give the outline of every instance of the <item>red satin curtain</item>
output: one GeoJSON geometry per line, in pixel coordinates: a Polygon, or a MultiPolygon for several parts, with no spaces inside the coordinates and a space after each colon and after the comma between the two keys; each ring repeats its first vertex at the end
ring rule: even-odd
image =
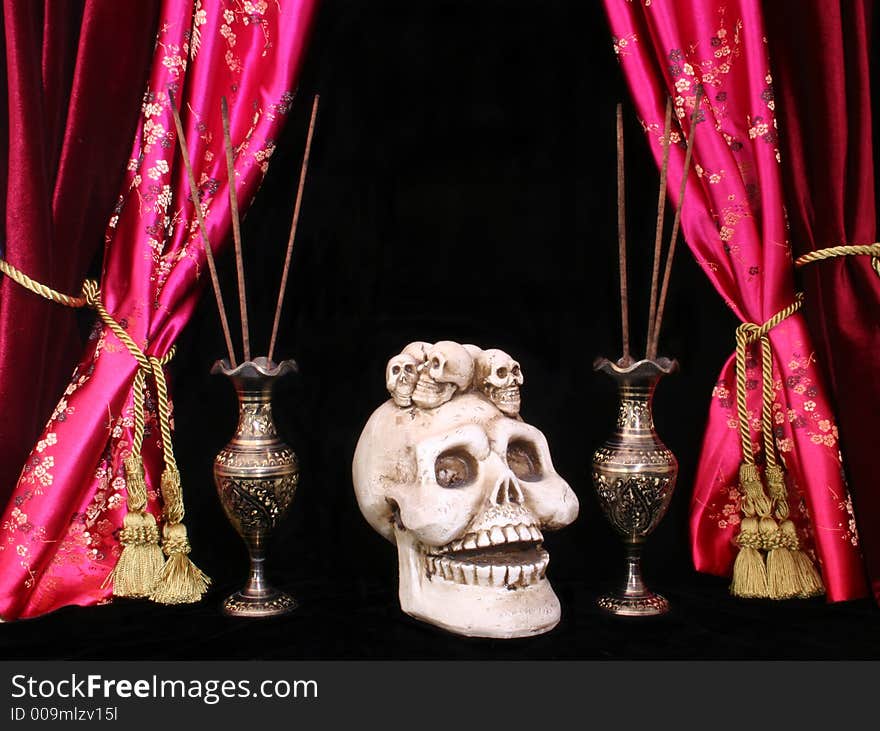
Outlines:
{"type": "MultiPolygon", "coordinates": [[[[741,320],[761,325],[795,300],[796,284],[787,226],[781,164],[780,136],[787,134],[776,118],[777,100],[761,0],[605,0],[616,52],[657,161],[662,156],[663,112],[667,96],[673,97],[677,121],[670,158],[669,189],[676,205],[684,154],[682,135],[695,135],[694,158],[681,218],[687,245],[719,293],[741,320]],[[688,123],[699,85],[704,93],[695,132],[688,123]]],[[[820,567],[830,601],[858,598],[866,592],[862,562],[849,492],[842,473],[838,426],[806,319],[800,311],[769,331],[773,351],[772,416],[775,446],[787,470],[788,503],[800,543],[820,567]]],[[[740,528],[742,503],[738,472],[743,455],[738,428],[733,358],[724,364],[714,390],[691,502],[691,544],[697,570],[729,576],[738,549],[734,542],[740,528]]],[[[747,360],[746,409],[753,442],[760,451],[762,378],[760,361],[753,351],[747,360]]],[[[791,63],[800,64],[812,49],[803,44],[791,63]]]]}
{"type": "MultiPolygon", "coordinates": [[[[795,256],[837,245],[871,244],[877,240],[871,101],[871,35],[874,4],[871,0],[774,0],[764,3],[770,51],[779,102],[783,167],[791,242],[795,256]]],[[[876,422],[880,409],[880,279],[871,267],[869,257],[856,256],[811,263],[803,271],[806,314],[837,405],[843,455],[853,495],[857,523],[873,593],[880,601],[880,484],[876,422]]]]}
{"type": "MultiPolygon", "coordinates": [[[[154,37],[158,0],[124,3],[113,0],[3,0],[0,94],[0,207],[4,215],[0,254],[21,270],[61,291],[77,293],[85,272],[102,244],[105,223],[116,199],[135,122],[154,37]]],[[[73,311],[40,299],[0,275],[0,458],[0,507],[6,503],[27,456],[66,383],[82,347],[73,311]]]]}
{"type": "MultiPolygon", "coordinates": [[[[162,0],[156,33],[148,28],[152,53],[147,84],[140,87],[135,112],[139,117],[115,207],[106,218],[105,253],[100,286],[105,307],[147,356],[164,357],[188,321],[207,279],[205,251],[193,208],[201,204],[212,247],[218,250],[228,241],[231,225],[220,107],[222,95],[228,98],[238,201],[243,215],[262,180],[293,101],[295,84],[303,59],[317,0],[162,0]],[[198,202],[192,199],[171,115],[170,95],[178,105],[198,187],[198,202]]],[[[114,334],[98,322],[64,392],[34,444],[0,524],[0,618],[7,620],[37,616],[71,604],[92,605],[109,599],[112,590],[106,581],[120,554],[119,532],[126,509],[127,484],[123,460],[131,454],[134,416],[131,392],[138,363],[114,334]]],[[[143,455],[149,510],[161,518],[159,488],[163,451],[153,390],[147,392],[143,455]]],[[[183,474],[184,503],[190,476],[183,474]]],[[[196,562],[202,548],[192,546],[196,562]]],[[[176,425],[180,428],[198,428],[198,424],[176,425]]]]}

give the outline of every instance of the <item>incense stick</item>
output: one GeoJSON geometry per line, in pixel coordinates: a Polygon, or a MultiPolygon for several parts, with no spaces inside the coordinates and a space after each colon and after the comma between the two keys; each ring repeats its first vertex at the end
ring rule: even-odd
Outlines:
{"type": "Polygon", "coordinates": [[[189,156],[180,116],[172,95],[169,90],[169,102],[177,134],[182,157],[189,182],[190,190],[197,219],[204,245],[205,253],[215,297],[228,352],[230,364],[233,368],[237,367],[227,318],[212,250],[203,217],[200,198],[189,156]]]}
{"type": "Polygon", "coordinates": [[[656,316],[656,322],[653,329],[653,339],[651,347],[652,357],[656,356],[671,273],[672,263],[676,248],[687,181],[688,180],[696,128],[696,121],[702,97],[702,89],[699,89],[696,96],[695,104],[690,121],[690,134],[688,138],[677,207],[674,218],[670,243],[665,263],[663,279],[656,316]]]}
{"type": "Polygon", "coordinates": [[[618,102],[616,110],[617,166],[617,194],[618,240],[621,316],[622,326],[622,361],[627,365],[631,359],[630,351],[627,270],[626,233],[625,198],[624,131],[623,126],[622,105],[618,102]]]}
{"type": "Polygon", "coordinates": [[[298,223],[305,180],[307,172],[311,146],[314,130],[319,101],[319,95],[315,95],[311,115],[302,164],[292,222],[282,274],[268,353],[268,358],[270,362],[274,352],[286,289],[293,246],[298,223]]]}
{"type": "Polygon", "coordinates": [[[240,226],[240,221],[237,197],[233,152],[230,133],[229,112],[226,97],[221,96],[221,111],[226,157],[230,207],[232,222],[236,266],[243,348],[243,358],[245,362],[251,361],[248,317],[240,226]]]}
{"type": "Polygon", "coordinates": [[[664,127],[663,148],[663,155],[660,176],[653,262],[649,309],[648,328],[646,346],[646,357],[651,359],[651,346],[653,339],[653,327],[656,313],[660,263],[665,212],[666,190],[670,143],[672,104],[671,98],[667,97],[664,127]]]}

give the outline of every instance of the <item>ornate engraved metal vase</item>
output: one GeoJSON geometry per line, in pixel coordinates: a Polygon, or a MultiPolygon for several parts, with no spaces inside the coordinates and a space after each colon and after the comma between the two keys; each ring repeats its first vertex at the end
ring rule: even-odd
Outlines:
{"type": "Polygon", "coordinates": [[[619,402],[616,430],[593,455],[592,478],[602,508],[608,520],[625,542],[626,573],[620,588],[599,598],[597,602],[601,608],[613,614],[627,616],[647,616],[663,614],[669,610],[668,600],[648,589],[643,580],[641,569],[641,555],[644,542],[666,513],[674,488],[678,470],[677,459],[660,439],[654,428],[652,406],[654,392],[659,379],[677,369],[677,362],[665,358],[637,361],[625,366],[603,358],[595,362],[594,369],[608,374],[617,382],[619,402]]]}
{"type": "Polygon", "coordinates": [[[211,370],[212,374],[221,373],[233,382],[239,402],[239,420],[235,434],[227,446],[218,453],[214,461],[214,477],[220,501],[227,517],[246,544],[250,559],[250,576],[245,587],[227,598],[223,604],[223,612],[233,616],[264,617],[285,614],[297,606],[292,596],[275,589],[268,584],[265,574],[266,545],[269,537],[292,503],[299,477],[298,461],[293,451],[278,436],[272,414],[271,398],[273,386],[280,377],[298,369],[293,359],[276,364],[260,356],[231,369],[227,360],[217,361],[211,370]]]}

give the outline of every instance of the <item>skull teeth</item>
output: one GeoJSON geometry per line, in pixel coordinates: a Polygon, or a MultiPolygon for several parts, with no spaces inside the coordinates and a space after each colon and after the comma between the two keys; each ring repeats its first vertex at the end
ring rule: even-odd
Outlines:
{"type": "Polygon", "coordinates": [[[439,579],[460,584],[502,588],[516,588],[535,584],[544,579],[549,559],[547,552],[540,546],[543,536],[538,526],[522,524],[496,525],[488,529],[472,532],[443,546],[424,553],[426,573],[430,580],[439,579]],[[523,549],[531,545],[534,552],[527,554],[529,562],[516,561],[517,549],[513,549],[514,553],[505,553],[498,556],[499,563],[487,563],[485,554],[480,553],[479,549],[516,544],[523,549]],[[471,554],[459,552],[476,552],[471,554]]]}
{"type": "Polygon", "coordinates": [[[546,551],[540,550],[538,559],[532,563],[508,565],[497,565],[473,564],[455,559],[449,556],[425,556],[426,573],[430,580],[440,579],[454,583],[487,587],[515,589],[538,583],[545,578],[549,557],[546,551]]]}
{"type": "Polygon", "coordinates": [[[539,543],[543,542],[543,536],[539,528],[535,525],[516,524],[516,525],[494,526],[490,529],[467,533],[463,538],[455,540],[439,548],[433,550],[432,553],[437,554],[455,553],[464,550],[471,550],[520,542],[531,543],[539,543]]]}
{"type": "Polygon", "coordinates": [[[513,387],[497,389],[495,392],[495,396],[500,400],[505,401],[518,401],[520,398],[519,388],[515,386],[513,387]]]}

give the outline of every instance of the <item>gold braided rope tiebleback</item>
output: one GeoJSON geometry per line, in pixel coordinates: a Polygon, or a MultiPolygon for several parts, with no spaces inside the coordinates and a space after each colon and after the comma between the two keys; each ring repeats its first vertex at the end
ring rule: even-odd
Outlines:
{"type": "Polygon", "coordinates": [[[768,332],[802,308],[804,293],[798,293],[793,303],[775,314],[763,324],[743,323],[736,330],[736,399],[743,458],[740,471],[741,508],[743,515],[736,541],[739,548],[733,569],[731,593],[740,597],[781,599],[812,596],[823,593],[824,588],[818,573],[810,558],[801,550],[795,527],[789,517],[788,495],[783,467],[778,458],[773,431],[773,354],[768,332]],[[762,376],[761,381],[762,396],[761,429],[764,447],[766,492],[755,458],[748,415],[746,359],[749,346],[758,342],[761,355],[762,376]]]}
{"type": "Polygon", "coordinates": [[[843,245],[817,250],[806,254],[798,258],[795,262],[795,266],[799,268],[808,264],[828,259],[849,256],[859,256],[863,255],[872,257],[871,264],[875,272],[880,276],[880,241],[875,243],[864,245],[843,245]]]}
{"type": "Polygon", "coordinates": [[[123,550],[107,581],[112,581],[114,596],[145,597],[164,604],[189,603],[199,601],[211,581],[189,560],[190,546],[183,521],[184,513],[180,475],[174,456],[170,424],[171,414],[164,369],[175,353],[174,345],[163,358],[146,355],[104,306],[98,284],[92,280],[85,280],[80,297],[71,296],[57,291],[32,279],[4,260],[0,258],[0,272],[31,292],[53,302],[75,308],[89,307],[95,310],[103,323],[123,344],[138,364],[132,391],[134,418],[134,427],[131,453],[125,460],[127,495],[127,512],[120,535],[123,550]],[[156,519],[147,509],[147,495],[142,456],[142,447],[145,428],[144,391],[149,376],[153,379],[156,390],[164,467],[160,483],[165,521],[161,550],[156,519]]]}
{"type": "Polygon", "coordinates": [[[73,308],[80,308],[86,306],[86,301],[84,297],[76,297],[59,292],[34,280],[4,260],[0,258],[0,271],[24,288],[50,301],[73,308]]]}

